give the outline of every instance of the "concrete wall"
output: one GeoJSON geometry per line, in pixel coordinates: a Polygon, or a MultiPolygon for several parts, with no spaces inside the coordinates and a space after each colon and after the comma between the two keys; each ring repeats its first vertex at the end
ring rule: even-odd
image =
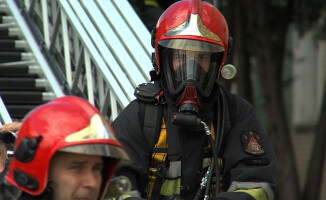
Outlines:
{"type": "Polygon", "coordinates": [[[295,127],[309,127],[314,126],[317,121],[319,115],[321,98],[322,97],[323,85],[325,79],[326,69],[326,42],[314,39],[316,31],[315,29],[308,31],[300,38],[295,30],[292,33],[292,48],[293,52],[292,73],[293,82],[292,83],[292,122],[295,127]]]}
{"type": "MultiPolygon", "coordinates": [[[[293,80],[292,84],[291,111],[292,109],[291,118],[291,122],[294,128],[293,138],[297,164],[299,174],[300,186],[303,187],[306,177],[309,173],[308,165],[310,160],[311,152],[313,146],[314,136],[312,129],[316,124],[321,110],[320,105],[322,100],[324,87],[326,78],[326,40],[317,40],[315,39],[317,28],[306,32],[302,37],[299,37],[298,32],[294,31],[291,32],[293,58],[292,65],[292,76],[293,80]]],[[[324,169],[322,181],[322,187],[320,188],[326,188],[326,162],[324,165],[324,169]]],[[[322,189],[322,193],[319,200],[323,200],[326,199],[326,190],[322,189]]]]}

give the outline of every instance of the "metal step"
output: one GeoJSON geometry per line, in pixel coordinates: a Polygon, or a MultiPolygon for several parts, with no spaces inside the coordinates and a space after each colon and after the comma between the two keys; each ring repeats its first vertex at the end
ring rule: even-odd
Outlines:
{"type": "Polygon", "coordinates": [[[37,62],[33,59],[25,61],[17,61],[5,63],[0,63],[0,70],[1,68],[1,67],[12,66],[12,67],[17,66],[23,66],[36,65],[37,62]]]}
{"type": "Polygon", "coordinates": [[[3,22],[4,24],[9,23],[15,22],[14,18],[11,16],[5,15],[0,17],[0,21],[1,25],[3,22]]]}
{"type": "Polygon", "coordinates": [[[1,96],[6,105],[14,105],[12,104],[19,105],[35,105],[42,104],[51,100],[54,98],[54,94],[50,92],[32,91],[21,91],[17,90],[15,91],[0,91],[1,96]]]}
{"type": "Polygon", "coordinates": [[[22,60],[22,61],[26,60],[30,60],[34,59],[33,53],[27,52],[0,52],[0,63],[2,63],[14,61],[18,61],[22,60]]]}
{"type": "Polygon", "coordinates": [[[0,77],[0,90],[4,91],[5,90],[12,91],[16,90],[33,91],[45,91],[45,88],[48,87],[48,81],[45,79],[38,78],[38,79],[26,77],[0,77]]]}
{"type": "Polygon", "coordinates": [[[7,13],[8,11],[8,6],[5,4],[0,2],[1,3],[0,6],[0,13],[7,13]]]}
{"type": "Polygon", "coordinates": [[[20,29],[16,27],[12,27],[14,28],[10,28],[0,29],[0,36],[1,36],[0,38],[5,38],[18,39],[23,38],[23,35],[20,29]]]}
{"type": "Polygon", "coordinates": [[[34,108],[55,98],[57,93],[49,92],[47,91],[52,91],[49,81],[45,78],[47,74],[44,74],[43,71],[39,65],[39,59],[36,59],[30,48],[30,37],[26,37],[26,28],[20,29],[22,21],[16,19],[12,16],[11,10],[8,6],[6,1],[0,0],[0,95],[11,117],[17,119],[21,119],[26,116],[27,113],[34,108]]]}
{"type": "Polygon", "coordinates": [[[8,65],[10,66],[0,66],[0,77],[30,77],[37,78],[41,71],[40,67],[36,65],[20,65],[12,66],[8,65]]]}
{"type": "Polygon", "coordinates": [[[10,35],[9,30],[7,29],[0,29],[0,39],[19,39],[19,37],[15,35],[10,35]]]}
{"type": "Polygon", "coordinates": [[[28,50],[28,46],[26,42],[27,41],[22,40],[6,39],[0,39],[0,51],[19,51],[21,52],[26,50],[27,48],[28,50]]]}

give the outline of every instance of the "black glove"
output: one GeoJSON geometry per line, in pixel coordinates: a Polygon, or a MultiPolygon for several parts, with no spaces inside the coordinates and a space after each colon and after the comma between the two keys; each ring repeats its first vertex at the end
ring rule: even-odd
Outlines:
{"type": "Polygon", "coordinates": [[[216,198],[213,199],[215,200],[255,200],[255,198],[248,194],[244,192],[224,192],[219,194],[218,194],[216,198]]]}

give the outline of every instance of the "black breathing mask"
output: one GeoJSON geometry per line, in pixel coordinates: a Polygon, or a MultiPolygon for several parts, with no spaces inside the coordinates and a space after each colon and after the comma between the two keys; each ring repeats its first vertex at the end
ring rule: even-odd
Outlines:
{"type": "Polygon", "coordinates": [[[202,99],[208,97],[211,93],[213,87],[218,73],[220,61],[221,61],[223,54],[222,52],[214,52],[194,51],[164,48],[161,59],[162,73],[162,85],[167,94],[167,98],[174,103],[178,109],[178,112],[186,116],[193,115],[197,117],[202,107],[202,99]]]}

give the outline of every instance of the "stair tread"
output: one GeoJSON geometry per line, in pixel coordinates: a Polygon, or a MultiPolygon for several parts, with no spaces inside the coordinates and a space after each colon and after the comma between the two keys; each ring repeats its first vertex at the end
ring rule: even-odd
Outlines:
{"type": "Polygon", "coordinates": [[[0,46],[0,53],[1,51],[10,52],[20,52],[20,53],[25,51],[25,49],[21,48],[9,48],[0,46]]]}
{"type": "Polygon", "coordinates": [[[22,90],[27,91],[25,90],[39,91],[43,91],[46,89],[43,87],[47,85],[46,79],[37,78],[29,77],[0,77],[0,90],[4,91],[9,90],[7,91],[18,90],[22,90]]]}
{"type": "Polygon", "coordinates": [[[29,60],[33,58],[33,53],[29,52],[6,52],[8,51],[1,52],[0,50],[0,62],[3,63],[15,61],[18,61],[29,60]]]}
{"type": "Polygon", "coordinates": [[[3,52],[8,52],[17,51],[21,52],[26,50],[23,48],[21,47],[23,46],[18,44],[23,44],[24,42],[24,40],[5,39],[1,39],[0,37],[0,51],[3,52]]]}
{"type": "Polygon", "coordinates": [[[47,92],[35,91],[0,91],[1,96],[6,105],[6,106],[11,105],[35,105],[40,104],[48,100],[44,97],[46,93],[47,92]]]}
{"type": "Polygon", "coordinates": [[[1,68],[2,67],[7,67],[20,66],[35,65],[36,61],[33,59],[34,60],[21,61],[17,61],[5,63],[0,63],[0,70],[1,68]]]}
{"type": "MultiPolygon", "coordinates": [[[[0,81],[17,81],[21,82],[28,81],[35,81],[35,78],[25,77],[0,77],[0,81]]],[[[43,80],[42,78],[38,78],[38,79],[43,80]]]]}
{"type": "Polygon", "coordinates": [[[15,94],[20,95],[37,95],[45,93],[49,93],[48,92],[38,91],[19,91],[21,90],[13,91],[5,91],[1,90],[0,93],[2,96],[9,95],[17,95],[15,94]]]}

